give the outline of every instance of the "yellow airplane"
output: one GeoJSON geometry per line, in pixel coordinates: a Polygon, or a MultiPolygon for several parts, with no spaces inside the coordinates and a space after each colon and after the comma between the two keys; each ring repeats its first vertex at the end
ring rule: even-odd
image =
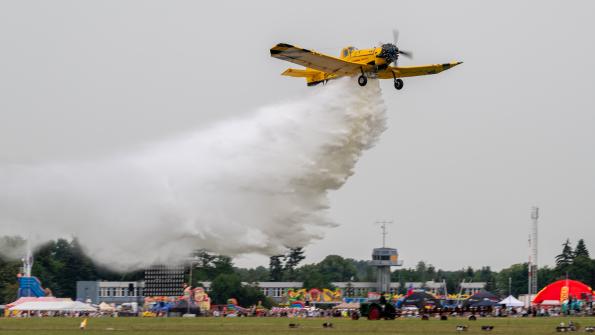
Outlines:
{"type": "Polygon", "coordinates": [[[403,88],[403,77],[410,77],[435,74],[444,71],[462,63],[456,61],[448,63],[416,66],[398,66],[397,62],[400,55],[411,58],[412,54],[407,51],[400,50],[397,46],[398,32],[393,30],[394,43],[386,43],[378,47],[360,50],[350,46],[342,49],[340,58],[327,55],[310,50],[284,43],[279,43],[269,50],[272,57],[288,61],[306,67],[306,69],[287,69],[282,75],[294,77],[302,77],[306,78],[308,86],[313,86],[334,79],[345,76],[353,76],[359,74],[358,81],[359,86],[365,86],[368,78],[393,79],[395,88],[399,90],[403,88]],[[396,66],[391,66],[392,62],[396,66]]]}

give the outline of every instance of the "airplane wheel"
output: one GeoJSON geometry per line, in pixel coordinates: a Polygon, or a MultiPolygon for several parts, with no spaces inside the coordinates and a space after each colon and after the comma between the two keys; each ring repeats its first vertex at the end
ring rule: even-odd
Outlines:
{"type": "Polygon", "coordinates": [[[402,80],[400,79],[395,79],[394,84],[394,85],[397,90],[401,90],[403,88],[404,84],[402,80]]]}
{"type": "Polygon", "coordinates": [[[358,84],[361,86],[365,86],[367,83],[367,79],[364,75],[360,75],[358,78],[358,84]]]}

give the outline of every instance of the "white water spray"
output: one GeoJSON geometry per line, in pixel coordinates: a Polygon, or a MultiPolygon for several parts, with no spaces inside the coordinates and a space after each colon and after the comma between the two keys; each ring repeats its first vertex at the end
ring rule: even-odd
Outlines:
{"type": "Polygon", "coordinates": [[[76,236],[92,258],[118,269],[144,266],[152,263],[184,259],[194,249],[202,248],[231,256],[243,253],[275,254],[285,247],[304,246],[319,236],[322,227],[333,225],[326,216],[328,205],[327,192],[341,187],[353,171],[356,162],[364,150],[370,148],[385,129],[386,111],[377,80],[371,80],[366,87],[360,87],[347,78],[317,88],[302,100],[264,108],[249,118],[225,122],[208,129],[152,146],[142,152],[100,160],[31,166],[0,166],[0,235],[18,235],[28,237],[37,245],[53,238],[76,236]]]}

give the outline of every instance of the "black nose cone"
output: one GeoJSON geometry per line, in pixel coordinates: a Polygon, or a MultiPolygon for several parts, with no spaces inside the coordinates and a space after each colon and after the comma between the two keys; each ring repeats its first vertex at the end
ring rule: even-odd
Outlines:
{"type": "Polygon", "coordinates": [[[379,57],[386,59],[389,63],[394,61],[398,58],[399,52],[398,48],[394,44],[386,43],[388,44],[383,44],[381,47],[381,51],[379,55],[379,57]]]}

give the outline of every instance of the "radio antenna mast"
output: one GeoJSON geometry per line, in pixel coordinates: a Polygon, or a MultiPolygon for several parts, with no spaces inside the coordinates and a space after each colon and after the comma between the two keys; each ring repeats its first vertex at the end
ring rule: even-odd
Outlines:
{"type": "Polygon", "coordinates": [[[532,219],[530,232],[529,239],[529,249],[528,284],[528,291],[529,301],[533,295],[537,293],[537,287],[538,255],[538,227],[539,211],[539,207],[533,207],[531,211],[531,219],[532,219]]]}
{"type": "Polygon", "coordinates": [[[388,234],[387,229],[387,224],[391,224],[393,223],[392,219],[391,221],[376,221],[376,224],[380,224],[382,226],[380,226],[382,230],[382,247],[385,248],[386,246],[386,235],[388,234]]]}

